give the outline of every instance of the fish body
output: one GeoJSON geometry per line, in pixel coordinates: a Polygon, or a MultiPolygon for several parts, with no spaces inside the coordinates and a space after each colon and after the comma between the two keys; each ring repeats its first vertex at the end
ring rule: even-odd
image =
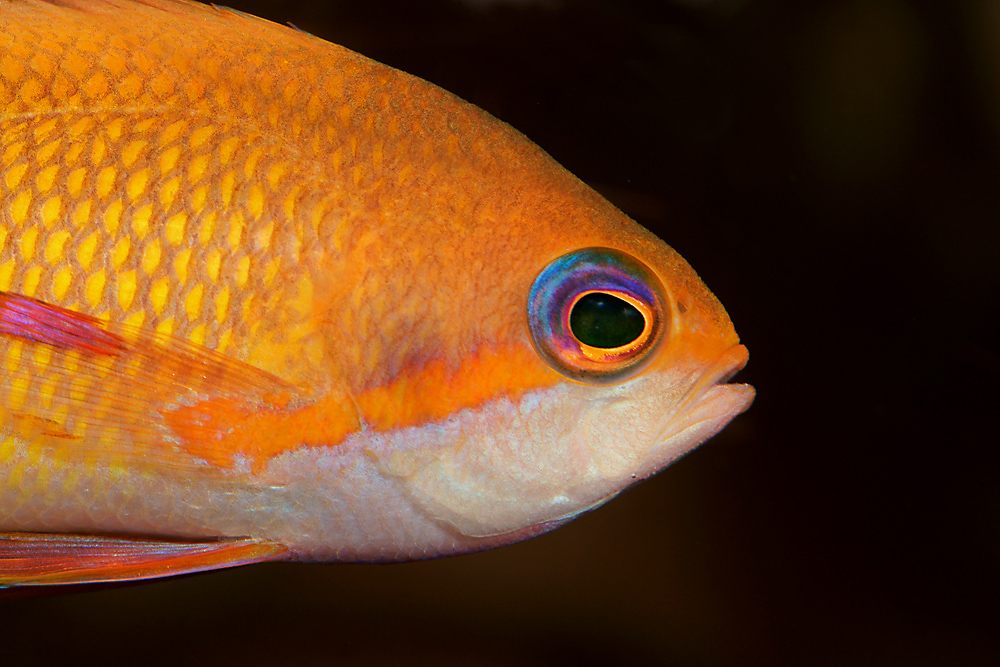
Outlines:
{"type": "Polygon", "coordinates": [[[752,402],[753,388],[724,382],[748,361],[724,309],[677,253],[629,219],[505,123],[426,82],[301,32],[228,10],[177,0],[5,0],[0,3],[0,585],[129,579],[275,559],[395,561],[469,552],[542,533],[603,502],[637,479],[649,476],[718,431],[752,402]]]}

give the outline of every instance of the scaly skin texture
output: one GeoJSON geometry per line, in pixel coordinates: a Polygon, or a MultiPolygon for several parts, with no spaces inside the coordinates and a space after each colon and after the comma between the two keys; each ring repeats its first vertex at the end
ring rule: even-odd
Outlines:
{"type": "Polygon", "coordinates": [[[121,346],[102,357],[0,335],[0,530],[117,531],[188,536],[249,535],[286,544],[300,557],[398,559],[475,549],[528,535],[591,506],[704,440],[750,403],[752,389],[729,392],[665,455],[666,416],[693,410],[708,368],[725,355],[731,368],[747,360],[723,308],[677,253],[623,215],[514,130],[443,90],[312,36],[229,11],[173,0],[69,0],[55,3],[3,0],[0,4],[0,289],[97,318],[121,346]],[[611,389],[580,386],[547,367],[529,344],[525,298],[541,268],[567,251],[592,246],[620,249],[650,266],[667,288],[672,336],[656,363],[639,379],[611,389]],[[611,475],[591,454],[605,446],[638,452],[611,475]],[[604,404],[614,431],[591,443],[577,425],[597,431],[595,407],[604,404]],[[637,443],[603,442],[633,436],[637,443]]]}

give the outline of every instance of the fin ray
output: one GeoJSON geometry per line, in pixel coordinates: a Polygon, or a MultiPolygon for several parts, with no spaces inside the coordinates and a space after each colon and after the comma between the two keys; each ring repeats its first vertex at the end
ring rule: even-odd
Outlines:
{"type": "Polygon", "coordinates": [[[100,583],[157,578],[282,559],[288,550],[280,544],[258,541],[251,538],[229,538],[199,541],[169,540],[154,538],[116,536],[8,532],[0,534],[0,586],[49,585],[100,583]]]}
{"type": "Polygon", "coordinates": [[[218,472],[219,457],[207,448],[233,430],[233,423],[211,419],[203,442],[194,447],[174,428],[175,414],[220,402],[236,407],[231,413],[248,416],[265,412],[277,413],[304,403],[297,388],[279,378],[240,361],[182,339],[148,330],[105,321],[13,293],[0,292],[0,389],[0,437],[5,433],[48,448],[84,452],[114,463],[134,463],[208,474],[218,472]]]}

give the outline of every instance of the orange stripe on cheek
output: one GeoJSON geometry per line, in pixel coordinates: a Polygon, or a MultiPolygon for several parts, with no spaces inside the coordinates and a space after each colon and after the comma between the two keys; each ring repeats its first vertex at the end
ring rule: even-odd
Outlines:
{"type": "MultiPolygon", "coordinates": [[[[240,458],[250,463],[253,472],[261,471],[270,459],[283,453],[304,448],[338,445],[349,435],[365,427],[383,431],[443,420],[463,409],[474,408],[502,396],[515,400],[526,391],[547,387],[565,380],[546,365],[531,348],[517,347],[499,349],[486,347],[467,357],[456,369],[439,359],[403,372],[389,383],[362,391],[353,397],[343,392],[326,395],[318,401],[296,405],[291,394],[276,394],[259,399],[217,398],[163,412],[167,424],[179,438],[180,446],[191,455],[221,469],[231,469],[240,458]]],[[[718,339],[712,321],[701,321],[697,313],[688,312],[681,335],[675,337],[655,365],[660,366],[674,362],[679,356],[692,357],[700,361],[714,361],[732,342],[718,339]]]]}
{"type": "Polygon", "coordinates": [[[386,430],[441,420],[462,409],[475,407],[500,396],[515,398],[525,391],[552,385],[562,380],[561,376],[544,364],[533,350],[519,347],[500,350],[483,348],[467,358],[457,369],[450,370],[444,361],[432,361],[421,368],[405,373],[386,385],[369,389],[357,395],[356,401],[365,422],[378,430],[386,430]]]}
{"type": "Polygon", "coordinates": [[[249,401],[232,398],[217,398],[163,412],[166,422],[179,439],[181,447],[191,455],[222,469],[230,469],[240,457],[249,462],[254,472],[259,472],[272,457],[301,448],[336,445],[364,426],[381,431],[441,420],[462,409],[475,407],[500,396],[515,398],[525,391],[551,385],[562,380],[560,375],[546,367],[532,350],[517,349],[503,352],[486,349],[471,356],[458,369],[450,370],[444,362],[434,361],[421,368],[405,373],[388,384],[361,392],[353,400],[345,394],[329,395],[318,401],[304,406],[292,406],[290,395],[269,396],[263,401],[249,401]]]}

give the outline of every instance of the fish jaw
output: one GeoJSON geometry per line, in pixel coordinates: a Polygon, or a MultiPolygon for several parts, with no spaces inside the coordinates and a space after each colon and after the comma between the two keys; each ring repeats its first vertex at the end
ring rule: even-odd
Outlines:
{"type": "Polygon", "coordinates": [[[656,444],[649,452],[634,474],[639,479],[651,476],[721,431],[734,418],[748,409],[755,398],[755,388],[749,385],[727,382],[731,377],[744,368],[749,359],[748,349],[742,345],[734,345],[723,353],[717,361],[700,374],[675,412],[666,420],[656,439],[656,444]]]}
{"type": "Polygon", "coordinates": [[[747,385],[725,384],[725,380],[747,363],[747,349],[737,344],[707,368],[698,369],[678,367],[649,374],[629,383],[601,390],[569,382],[525,394],[514,400],[503,398],[474,409],[463,410],[444,422],[379,434],[366,446],[382,477],[394,480],[422,517],[461,536],[461,550],[473,550],[547,531],[606,501],[637,480],[654,474],[712,436],[751,404],[755,390],[747,385]]]}

